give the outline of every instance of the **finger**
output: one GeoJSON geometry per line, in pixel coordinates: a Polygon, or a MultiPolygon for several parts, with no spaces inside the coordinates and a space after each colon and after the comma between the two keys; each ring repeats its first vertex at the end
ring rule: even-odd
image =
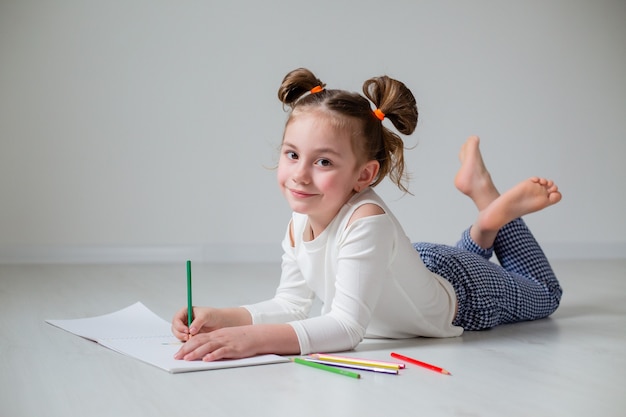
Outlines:
{"type": "Polygon", "coordinates": [[[191,340],[186,341],[180,349],[175,353],[174,358],[178,360],[183,360],[188,355],[192,352],[193,352],[196,347],[197,343],[196,340],[191,341],[193,340],[189,339],[191,340]]]}
{"type": "Polygon", "coordinates": [[[171,330],[175,337],[176,337],[180,340],[187,340],[188,336],[189,330],[186,324],[186,311],[184,314],[182,309],[178,312],[177,312],[172,320],[171,330]]]}
{"type": "Polygon", "coordinates": [[[206,354],[211,352],[212,348],[211,344],[206,335],[202,335],[195,338],[190,338],[181,348],[174,356],[175,359],[190,361],[196,360],[201,358],[206,354]]]}
{"type": "Polygon", "coordinates": [[[183,358],[186,361],[192,361],[201,359],[208,354],[212,353],[212,347],[210,342],[202,344],[195,349],[184,355],[183,358]]]}
{"type": "Polygon", "coordinates": [[[225,347],[221,347],[217,349],[210,352],[206,354],[202,357],[202,361],[209,362],[223,359],[230,358],[230,356],[228,352],[229,350],[225,347]]]}
{"type": "Polygon", "coordinates": [[[195,308],[194,311],[193,320],[188,328],[188,332],[190,335],[194,335],[198,333],[204,326],[207,320],[206,319],[202,314],[196,313],[195,308]]]}
{"type": "Polygon", "coordinates": [[[172,334],[178,339],[182,341],[186,341],[189,337],[188,334],[188,330],[186,326],[181,329],[177,328],[173,325],[172,326],[172,334]]]}
{"type": "Polygon", "coordinates": [[[181,310],[177,311],[172,320],[172,324],[177,326],[175,328],[179,329],[183,326],[187,327],[186,326],[187,322],[187,310],[185,309],[179,309],[181,310]]]}
{"type": "Polygon", "coordinates": [[[186,324],[180,321],[173,321],[172,324],[172,330],[181,333],[188,333],[188,328],[186,324]]]}

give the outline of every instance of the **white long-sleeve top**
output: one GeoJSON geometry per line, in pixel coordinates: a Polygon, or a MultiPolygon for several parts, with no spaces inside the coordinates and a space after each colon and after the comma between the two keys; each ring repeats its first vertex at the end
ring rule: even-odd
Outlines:
{"type": "Polygon", "coordinates": [[[456,295],[450,283],[427,269],[398,222],[379,196],[370,188],[353,196],[321,234],[311,241],[304,240],[310,229],[307,216],[295,212],[291,219],[292,235],[288,227],[283,243],[282,273],[280,282],[273,299],[244,307],[248,309],[254,323],[289,323],[297,333],[301,354],[350,350],[357,346],[364,337],[393,338],[407,338],[419,336],[436,337],[452,337],[461,335],[464,329],[452,325],[456,306],[456,295]],[[376,204],[384,210],[384,214],[360,218],[347,226],[352,215],[359,206],[368,203],[376,204]],[[308,317],[315,295],[324,303],[319,317],[308,317]]]}

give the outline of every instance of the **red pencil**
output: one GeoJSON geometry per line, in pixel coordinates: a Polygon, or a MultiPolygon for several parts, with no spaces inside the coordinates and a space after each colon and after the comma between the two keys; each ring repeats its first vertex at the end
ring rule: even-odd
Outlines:
{"type": "Polygon", "coordinates": [[[451,375],[451,373],[444,369],[424,362],[422,362],[412,358],[392,352],[391,356],[397,359],[410,363],[420,366],[424,367],[433,371],[448,375],[451,375]]]}

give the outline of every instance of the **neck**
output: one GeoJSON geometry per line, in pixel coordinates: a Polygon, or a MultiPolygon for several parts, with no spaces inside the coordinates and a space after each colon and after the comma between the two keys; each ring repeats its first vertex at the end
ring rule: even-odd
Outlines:
{"type": "Polygon", "coordinates": [[[311,240],[320,235],[333,220],[337,215],[343,206],[357,193],[353,190],[348,196],[346,200],[336,212],[332,216],[323,218],[317,218],[310,215],[308,216],[309,230],[311,240]]]}

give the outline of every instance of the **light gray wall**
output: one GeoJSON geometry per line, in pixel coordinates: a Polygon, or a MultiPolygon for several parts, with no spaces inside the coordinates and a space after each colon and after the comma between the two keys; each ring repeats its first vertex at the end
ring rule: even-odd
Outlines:
{"type": "Polygon", "coordinates": [[[413,239],[451,243],[474,218],[473,206],[451,184],[457,167],[457,149],[469,134],[481,135],[486,162],[502,190],[529,176],[538,175],[554,178],[564,193],[562,204],[526,218],[550,256],[626,256],[625,186],[626,170],[626,1],[533,0],[529,1],[248,1],[68,1],[0,0],[0,262],[200,260],[247,261],[277,261],[289,211],[277,188],[272,170],[285,116],[275,94],[284,73],[301,65],[311,68],[332,88],[359,90],[364,79],[385,73],[403,81],[413,89],[421,112],[417,133],[407,139],[407,164],[413,175],[412,196],[404,196],[386,183],[379,188],[413,239]]]}

